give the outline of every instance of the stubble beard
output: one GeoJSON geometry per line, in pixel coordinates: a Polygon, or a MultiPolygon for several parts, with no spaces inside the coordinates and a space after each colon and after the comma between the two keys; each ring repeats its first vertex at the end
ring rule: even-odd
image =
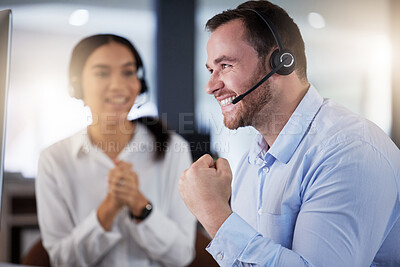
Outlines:
{"type": "MultiPolygon", "coordinates": [[[[226,127],[232,130],[237,129],[241,127],[252,126],[256,126],[260,119],[262,120],[261,116],[268,116],[268,114],[263,115],[262,111],[266,105],[270,104],[273,98],[271,86],[268,80],[267,81],[244,98],[238,103],[235,105],[238,105],[234,114],[224,114],[224,123],[226,127]]],[[[258,82],[261,78],[253,78],[249,84],[250,84],[249,88],[258,82]]]]}

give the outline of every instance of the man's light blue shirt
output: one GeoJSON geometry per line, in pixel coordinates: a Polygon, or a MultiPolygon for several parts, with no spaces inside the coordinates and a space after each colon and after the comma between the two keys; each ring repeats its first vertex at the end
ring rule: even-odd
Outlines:
{"type": "Polygon", "coordinates": [[[375,125],[329,100],[322,98],[312,85],[270,148],[261,135],[256,136],[252,146],[239,165],[232,184],[231,204],[233,213],[224,223],[207,249],[221,266],[352,266],[400,266],[400,151],[387,135],[375,125]]]}

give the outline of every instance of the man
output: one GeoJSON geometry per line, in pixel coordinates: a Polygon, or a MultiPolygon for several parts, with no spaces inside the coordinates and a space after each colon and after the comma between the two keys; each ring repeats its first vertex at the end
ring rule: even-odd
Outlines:
{"type": "MultiPolygon", "coordinates": [[[[207,45],[208,60],[206,65],[211,74],[205,91],[213,95],[220,103],[226,126],[231,129],[252,125],[259,133],[248,152],[244,155],[233,180],[230,166],[224,158],[214,162],[210,155],[203,156],[181,175],[180,192],[186,204],[213,239],[207,249],[221,266],[400,266],[400,151],[386,135],[375,125],[327,99],[323,99],[307,80],[304,44],[297,26],[283,9],[266,1],[250,1],[215,16],[207,22],[207,28],[212,32],[207,45]],[[273,51],[279,48],[266,23],[259,14],[268,18],[276,27],[284,46],[293,53],[296,63],[294,71],[286,75],[275,74],[236,104],[231,101],[245,92],[272,70],[269,61],[273,51]]],[[[289,66],[290,59],[283,63],[289,66]]]]}

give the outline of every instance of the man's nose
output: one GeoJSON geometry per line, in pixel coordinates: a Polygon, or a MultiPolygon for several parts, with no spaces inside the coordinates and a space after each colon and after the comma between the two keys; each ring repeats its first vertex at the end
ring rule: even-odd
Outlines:
{"type": "Polygon", "coordinates": [[[222,80],[220,78],[218,74],[219,73],[213,72],[215,73],[212,73],[208,82],[206,86],[205,90],[207,94],[213,94],[218,90],[222,88],[223,88],[224,84],[222,80]]]}

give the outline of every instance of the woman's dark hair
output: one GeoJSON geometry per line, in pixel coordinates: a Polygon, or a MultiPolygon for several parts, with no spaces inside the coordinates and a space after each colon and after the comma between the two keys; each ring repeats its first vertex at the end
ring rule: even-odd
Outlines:
{"type": "Polygon", "coordinates": [[[156,118],[152,117],[141,117],[134,121],[135,122],[136,121],[143,124],[143,125],[147,126],[148,130],[152,133],[155,139],[155,141],[153,145],[153,148],[155,153],[154,158],[156,161],[162,159],[165,155],[165,153],[168,147],[168,143],[170,138],[170,134],[168,129],[167,128],[162,122],[162,121],[156,118]]]}
{"type": "Polygon", "coordinates": [[[243,21],[246,29],[246,36],[249,43],[257,52],[259,57],[264,59],[271,51],[277,45],[273,36],[267,25],[253,12],[247,9],[252,9],[265,15],[273,23],[279,34],[284,47],[291,51],[294,55],[296,59],[296,72],[299,78],[307,81],[305,47],[301,34],[297,25],[284,9],[267,1],[247,1],[247,2],[240,4],[237,8],[224,11],[208,20],[205,28],[212,32],[222,25],[236,19],[239,19],[243,21]]]}
{"type": "MultiPolygon", "coordinates": [[[[81,81],[82,72],[86,62],[90,55],[100,46],[114,42],[122,44],[130,50],[135,58],[137,70],[142,69],[143,71],[143,63],[136,49],[130,41],[123,37],[111,34],[99,34],[87,37],[81,40],[74,48],[72,54],[69,67],[69,78],[70,84],[73,90],[72,96],[79,99],[83,99],[83,91],[81,81]]],[[[144,117],[133,121],[133,123],[138,122],[146,126],[153,135],[155,140],[154,143],[154,160],[161,160],[165,155],[170,137],[170,133],[164,124],[158,119],[150,117],[144,117]]],[[[144,87],[144,77],[139,77],[142,86],[141,93],[148,89],[144,87]]]]}

